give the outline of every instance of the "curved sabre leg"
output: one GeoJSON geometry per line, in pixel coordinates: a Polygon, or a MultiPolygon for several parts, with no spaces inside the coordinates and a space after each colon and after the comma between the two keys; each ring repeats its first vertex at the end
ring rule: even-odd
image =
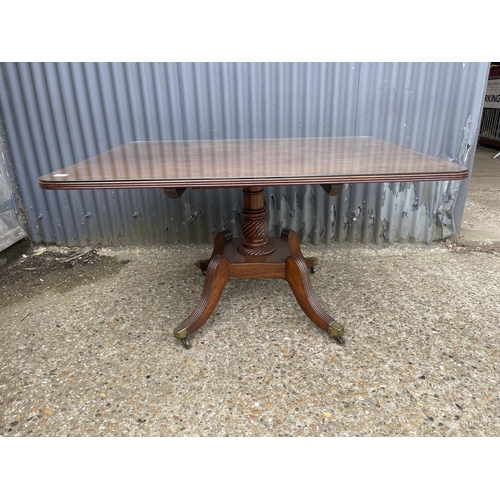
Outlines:
{"type": "Polygon", "coordinates": [[[219,302],[222,292],[229,278],[229,263],[226,257],[219,255],[215,255],[211,259],[208,265],[203,291],[197,306],[194,310],[184,321],[184,322],[174,329],[174,336],[183,343],[185,348],[189,348],[190,344],[187,338],[205,323],[212,313],[219,302]]]}
{"type": "Polygon", "coordinates": [[[206,275],[207,269],[210,262],[213,257],[218,254],[223,255],[225,245],[232,241],[232,234],[229,230],[225,230],[218,233],[215,238],[213,250],[211,257],[209,259],[199,260],[196,262],[196,266],[201,270],[204,275],[206,275]]]}
{"type": "Polygon", "coordinates": [[[285,267],[285,279],[289,284],[300,306],[306,315],[321,329],[329,333],[338,344],[343,345],[345,343],[342,337],[344,333],[344,327],[335,321],[323,308],[319,303],[315,295],[311,285],[308,269],[305,259],[300,255],[294,254],[286,258],[285,267]]]}
{"type": "Polygon", "coordinates": [[[315,274],[315,267],[319,260],[315,257],[304,257],[302,253],[298,236],[296,232],[287,228],[284,228],[281,233],[281,238],[287,241],[289,249],[291,255],[295,254],[303,257],[307,266],[310,270],[311,274],[315,274]]]}

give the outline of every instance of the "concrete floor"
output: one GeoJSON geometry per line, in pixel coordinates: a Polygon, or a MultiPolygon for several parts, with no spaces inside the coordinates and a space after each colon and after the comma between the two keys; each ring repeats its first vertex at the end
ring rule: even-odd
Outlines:
{"type": "MultiPolygon", "coordinates": [[[[71,267],[64,267],[64,248],[41,254],[54,265],[28,275],[11,285],[0,282],[0,432],[7,436],[500,436],[500,346],[499,341],[500,261],[496,243],[499,229],[500,160],[490,160],[495,151],[478,147],[461,241],[466,244],[398,245],[383,248],[343,245],[304,248],[304,254],[320,258],[312,283],[321,304],[345,326],[346,347],[339,347],[303,315],[286,283],[274,280],[241,280],[229,282],[213,317],[193,336],[193,348],[185,351],[172,335],[172,329],[193,310],[203,285],[203,277],[193,263],[211,252],[208,246],[173,246],[158,248],[101,250],[92,258],[76,259],[71,267]],[[474,217],[490,230],[480,235],[474,217]]],[[[31,269],[29,254],[16,268],[31,269]]]]}
{"type": "Polygon", "coordinates": [[[492,159],[498,151],[494,149],[478,146],[475,157],[473,169],[459,236],[456,240],[469,245],[474,245],[478,244],[500,246],[500,158],[492,159]]]}

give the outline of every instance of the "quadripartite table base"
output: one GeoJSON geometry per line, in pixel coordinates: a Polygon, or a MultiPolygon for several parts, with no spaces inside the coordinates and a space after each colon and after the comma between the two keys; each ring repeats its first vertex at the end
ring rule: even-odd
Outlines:
{"type": "Polygon", "coordinates": [[[174,335],[186,348],[190,348],[188,337],[201,327],[211,315],[218,303],[226,283],[231,279],[254,278],[272,278],[283,279],[287,281],[304,313],[320,328],[330,334],[337,343],[343,345],[344,327],[325,311],[318,301],[313,291],[309,275],[317,261],[313,258],[305,258],[301,252],[299,240],[296,232],[286,229],[282,231],[280,238],[268,238],[266,214],[263,198],[263,188],[255,186],[244,188],[244,201],[242,230],[244,238],[234,239],[229,231],[220,232],[216,236],[212,255],[209,259],[198,262],[198,266],[206,275],[203,291],[198,304],[193,311],[174,331],[174,335]]]}

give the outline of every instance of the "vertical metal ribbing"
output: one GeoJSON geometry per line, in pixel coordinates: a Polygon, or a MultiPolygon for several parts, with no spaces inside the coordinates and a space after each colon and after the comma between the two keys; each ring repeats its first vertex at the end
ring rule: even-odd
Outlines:
{"type": "MultiPolygon", "coordinates": [[[[43,63],[3,63],[0,81],[0,104],[10,153],[33,239],[38,242],[130,244],[210,242],[217,231],[226,228],[241,236],[241,189],[187,191],[180,200],[168,200],[161,190],[134,190],[46,192],[36,184],[39,176],[129,141],[274,137],[374,135],[435,156],[471,165],[472,157],[463,150],[463,144],[470,144],[478,130],[488,63],[43,63]]],[[[457,189],[449,184],[428,183],[409,185],[385,185],[345,186],[340,194],[330,199],[318,186],[264,188],[271,235],[277,236],[285,225],[294,228],[305,242],[358,241],[365,242],[406,239],[429,240],[446,232],[438,212],[453,204],[457,189]]],[[[500,114],[486,109],[481,127],[497,131],[500,114]]],[[[459,188],[462,206],[467,187],[459,188]]]]}
{"type": "MultiPolygon", "coordinates": [[[[12,63],[4,63],[0,68],[0,98],[2,118],[4,122],[8,151],[5,152],[6,156],[12,158],[14,173],[16,180],[21,192],[24,193],[23,200],[25,210],[31,230],[31,236],[35,242],[41,241],[42,237],[37,226],[33,195],[31,191],[30,180],[27,176],[22,175],[23,172],[16,169],[16,165],[22,165],[24,160],[19,137],[20,131],[18,130],[19,122],[14,116],[14,112],[19,113],[19,119],[23,118],[22,117],[21,109],[18,110],[16,104],[17,100],[17,96],[11,95],[10,86],[15,83],[16,73],[15,68],[12,63]]],[[[40,200],[41,206],[45,200],[40,200]]]]}

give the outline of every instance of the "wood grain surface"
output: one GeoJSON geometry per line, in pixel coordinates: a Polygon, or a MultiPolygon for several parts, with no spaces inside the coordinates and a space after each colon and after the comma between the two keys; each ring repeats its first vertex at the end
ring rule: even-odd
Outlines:
{"type": "Polygon", "coordinates": [[[46,189],[105,189],[158,187],[167,188],[208,187],[232,187],[312,184],[440,180],[466,179],[468,172],[464,166],[436,158],[372,137],[343,137],[339,138],[315,138],[140,142],[128,143],[40,178],[39,185],[46,189]]]}

